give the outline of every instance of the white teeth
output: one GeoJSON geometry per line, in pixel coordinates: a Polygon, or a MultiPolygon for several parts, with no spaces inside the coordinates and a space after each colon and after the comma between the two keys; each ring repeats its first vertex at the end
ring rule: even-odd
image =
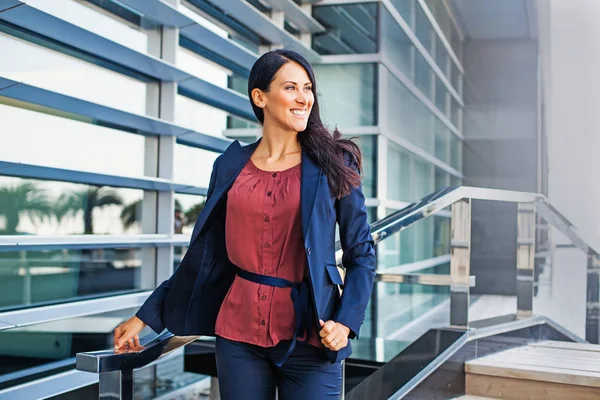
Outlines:
{"type": "Polygon", "coordinates": [[[291,110],[292,113],[296,115],[304,115],[306,114],[306,110],[291,110]]]}

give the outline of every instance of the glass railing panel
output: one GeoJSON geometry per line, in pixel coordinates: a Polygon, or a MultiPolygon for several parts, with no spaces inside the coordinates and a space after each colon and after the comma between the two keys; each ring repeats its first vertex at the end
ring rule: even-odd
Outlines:
{"type": "Polygon", "coordinates": [[[107,295],[112,295],[151,289],[154,283],[154,269],[152,265],[155,255],[155,248],[138,248],[124,249],[106,248],[104,249],[80,249],[36,251],[0,252],[0,312],[20,308],[58,303],[107,295]]]}
{"type": "Polygon", "coordinates": [[[113,329],[136,312],[136,307],[109,312],[74,318],[63,319],[4,330],[0,331],[0,389],[11,386],[16,382],[22,383],[58,372],[75,368],[75,357],[77,353],[107,348],[112,348],[113,329]]]}

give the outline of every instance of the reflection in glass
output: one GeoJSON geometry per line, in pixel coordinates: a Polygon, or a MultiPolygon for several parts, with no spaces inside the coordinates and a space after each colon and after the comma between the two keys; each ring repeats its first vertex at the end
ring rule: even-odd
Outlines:
{"type": "Polygon", "coordinates": [[[326,28],[325,33],[314,34],[312,38],[312,48],[320,54],[324,55],[339,54],[361,54],[377,52],[377,3],[367,3],[365,4],[333,5],[329,6],[314,6],[312,10],[312,16],[326,28]]]}
{"type": "Polygon", "coordinates": [[[410,201],[411,197],[411,183],[412,169],[411,171],[412,158],[410,154],[394,143],[388,141],[388,148],[387,187],[387,196],[389,199],[401,201],[410,201]]]}
{"type": "Polygon", "coordinates": [[[416,21],[415,33],[417,37],[429,54],[433,55],[433,44],[434,32],[430,22],[429,21],[422,8],[419,5],[415,10],[416,21]]]}
{"type": "Polygon", "coordinates": [[[223,137],[223,132],[227,127],[227,120],[228,112],[197,101],[185,96],[177,94],[176,96],[175,119],[175,124],[185,127],[204,134],[219,137],[223,137]]]}
{"type": "Polygon", "coordinates": [[[435,78],[436,82],[435,105],[441,111],[443,115],[448,116],[447,105],[447,101],[449,94],[447,88],[438,77],[435,78]]]}
{"type": "Polygon", "coordinates": [[[69,301],[95,296],[129,292],[154,287],[154,267],[143,262],[144,259],[153,259],[154,249],[149,248],[139,249],[100,249],[0,252],[0,310],[12,309],[27,306],[69,301]]]}
{"type": "MultiPolygon", "coordinates": [[[[86,352],[113,348],[113,329],[136,313],[137,308],[128,308],[109,312],[89,315],[42,323],[0,331],[0,389],[24,383],[61,372],[75,369],[75,355],[80,352],[86,352]]],[[[147,399],[168,396],[175,399],[176,391],[186,387],[186,392],[201,393],[206,389],[210,390],[210,377],[190,372],[184,372],[184,356],[180,355],[163,359],[157,363],[134,371],[134,399],[147,399]]],[[[97,384],[95,389],[89,386],[69,392],[70,398],[85,399],[97,397],[97,384]]],[[[155,335],[148,327],[141,332],[140,337],[155,335]]]]}
{"type": "Polygon", "coordinates": [[[462,141],[457,137],[453,133],[450,136],[451,153],[450,151],[450,165],[454,168],[461,172],[462,172],[462,141]]]}
{"type": "Polygon", "coordinates": [[[435,123],[435,157],[442,161],[447,163],[449,160],[449,142],[451,134],[449,130],[440,120],[436,118],[435,123]]]}
{"type": "Polygon", "coordinates": [[[148,35],[144,30],[132,27],[132,24],[125,23],[121,18],[113,18],[107,13],[99,12],[86,4],[70,0],[28,0],[27,5],[32,6],[45,12],[96,34],[142,53],[146,53],[148,45],[148,35]]]}
{"type": "Polygon", "coordinates": [[[213,167],[214,162],[220,153],[210,151],[186,146],[179,144],[175,144],[175,151],[174,181],[178,183],[189,184],[195,186],[208,188],[210,177],[213,167]]]}
{"type": "MultiPolygon", "coordinates": [[[[446,255],[445,250],[449,248],[449,236],[448,225],[433,219],[429,218],[415,223],[404,230],[389,237],[377,245],[377,252],[378,270],[385,270],[396,273],[429,274],[448,274],[450,269],[449,262],[443,262],[427,266],[412,263],[430,259],[435,256],[446,255]]],[[[402,328],[408,323],[421,316],[425,312],[447,300],[449,296],[449,288],[443,287],[406,284],[378,283],[378,309],[377,320],[379,337],[403,337],[402,328]]],[[[386,214],[390,215],[397,210],[386,209],[386,214]]]]}
{"type": "Polygon", "coordinates": [[[146,115],[146,83],[130,77],[93,64],[78,58],[0,32],[0,48],[4,54],[18,54],[18,57],[0,57],[0,76],[59,93],[129,112],[142,115],[146,115]]]}
{"type": "Polygon", "coordinates": [[[0,97],[0,120],[2,124],[2,141],[0,147],[0,160],[14,162],[123,176],[144,176],[144,137],[84,122],[7,105],[1,103],[16,104],[9,99],[0,97]]]}
{"type": "Polygon", "coordinates": [[[424,57],[418,52],[415,59],[415,84],[425,96],[431,100],[433,100],[433,96],[432,83],[434,76],[433,72],[424,57]]]}
{"type": "Polygon", "coordinates": [[[450,182],[449,179],[449,173],[437,167],[435,167],[435,190],[438,190],[442,188],[448,187],[450,182]]]}
{"type": "Polygon", "coordinates": [[[451,102],[451,113],[450,117],[452,123],[457,129],[461,130],[461,123],[462,109],[460,105],[453,96],[451,102]]]}
{"type": "Polygon", "coordinates": [[[375,64],[345,64],[343,65],[315,65],[315,73],[318,84],[318,90],[321,117],[324,123],[332,129],[337,125],[342,125],[347,127],[362,126],[372,126],[377,124],[376,117],[376,69],[375,64]]]}
{"type": "Polygon", "coordinates": [[[144,192],[140,190],[47,181],[30,180],[0,176],[0,234],[8,235],[21,234],[44,234],[48,235],[79,234],[141,234],[141,213],[132,216],[127,210],[134,203],[141,199],[144,192]]]}
{"type": "Polygon", "coordinates": [[[381,53],[388,57],[392,65],[412,81],[415,77],[412,62],[415,52],[415,48],[403,30],[385,7],[381,7],[381,30],[382,34],[381,41],[381,53]]]}
{"type": "MultiPolygon", "coordinates": [[[[377,136],[373,135],[363,135],[355,137],[354,142],[358,144],[362,153],[362,159],[363,175],[362,186],[365,197],[376,197],[376,158],[377,136]]],[[[345,136],[343,137],[347,138],[349,137],[345,136]]]]}
{"type": "Polygon", "coordinates": [[[175,194],[175,219],[176,225],[175,234],[191,234],[195,223],[197,220],[200,213],[204,207],[206,199],[206,197],[202,196],[183,194],[175,194]]]}
{"type": "Polygon", "coordinates": [[[413,11],[416,6],[416,0],[391,0],[391,2],[395,8],[400,14],[407,24],[414,30],[414,24],[413,11]]]}

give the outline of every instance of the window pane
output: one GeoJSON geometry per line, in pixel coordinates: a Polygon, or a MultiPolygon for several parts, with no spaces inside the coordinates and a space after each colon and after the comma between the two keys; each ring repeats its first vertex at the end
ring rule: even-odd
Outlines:
{"type": "Polygon", "coordinates": [[[401,71],[407,77],[414,82],[414,75],[412,65],[412,55],[415,51],[414,47],[412,43],[398,24],[385,7],[381,7],[381,14],[382,33],[381,44],[381,53],[387,56],[394,67],[401,71]]]}
{"type": "Polygon", "coordinates": [[[452,134],[450,136],[451,152],[450,165],[462,173],[462,142],[459,138],[452,134]]]}
{"type": "Polygon", "coordinates": [[[457,102],[455,98],[451,98],[451,121],[457,129],[461,130],[461,121],[462,109],[459,103],[457,102]]]}
{"type": "Polygon", "coordinates": [[[17,162],[91,172],[128,176],[144,176],[144,137],[83,122],[1,104],[3,102],[12,102],[11,99],[0,97],[0,119],[3,125],[2,144],[0,148],[0,159],[4,161],[17,162]]]}
{"type": "Polygon", "coordinates": [[[214,162],[220,153],[213,152],[206,150],[194,148],[179,144],[175,145],[175,158],[174,181],[178,183],[182,183],[202,187],[208,187],[214,162]]]}
{"type": "Polygon", "coordinates": [[[436,167],[435,170],[435,190],[437,190],[449,186],[449,174],[445,171],[441,169],[436,167]]]}
{"type": "Polygon", "coordinates": [[[197,101],[182,95],[176,95],[175,124],[205,134],[218,137],[224,137],[223,132],[227,127],[227,121],[228,113],[222,110],[197,101]]]}
{"type": "Polygon", "coordinates": [[[19,54],[14,57],[0,57],[0,76],[42,88],[125,111],[142,115],[146,114],[146,83],[95,65],[79,59],[0,32],[0,47],[4,54],[19,54]]]}
{"type": "Polygon", "coordinates": [[[336,54],[377,53],[377,3],[371,3],[367,4],[336,5],[330,6],[314,6],[312,10],[312,16],[326,28],[326,32],[313,35],[312,42],[312,48],[320,54],[336,54]]]}
{"type": "Polygon", "coordinates": [[[360,146],[362,154],[363,178],[362,184],[365,197],[376,197],[376,160],[377,136],[358,136],[354,141],[360,146]]]}
{"type": "Polygon", "coordinates": [[[411,181],[412,171],[411,166],[412,158],[410,154],[397,145],[388,141],[387,191],[387,196],[389,199],[401,201],[410,201],[411,197],[411,181]]]}
{"type": "Polygon", "coordinates": [[[433,37],[434,32],[432,27],[429,21],[422,8],[419,5],[416,9],[416,28],[415,33],[417,37],[429,54],[433,54],[433,37]]]}
{"type": "Polygon", "coordinates": [[[440,120],[436,118],[435,123],[435,157],[447,163],[449,160],[449,142],[451,133],[446,126],[440,120]]]}
{"type": "Polygon", "coordinates": [[[211,61],[206,59],[190,50],[183,47],[179,46],[176,54],[177,67],[190,74],[222,88],[227,88],[228,78],[228,72],[226,69],[211,61]]]}
{"type": "Polygon", "coordinates": [[[369,126],[376,125],[376,69],[374,64],[347,64],[343,65],[316,65],[315,70],[319,100],[320,112],[323,122],[332,128],[336,125],[349,127],[356,126],[369,126]]]}
{"type": "Polygon", "coordinates": [[[436,77],[436,85],[435,104],[437,108],[441,111],[443,115],[448,116],[447,105],[446,107],[448,95],[448,91],[446,87],[439,78],[436,77]]]}
{"type": "Polygon", "coordinates": [[[0,252],[0,310],[75,300],[82,298],[135,291],[154,288],[154,273],[153,262],[155,255],[155,248],[136,249],[95,249],[40,251],[0,252]]]}
{"type": "Polygon", "coordinates": [[[433,192],[434,188],[434,183],[433,166],[427,162],[415,157],[414,162],[414,200],[420,199],[429,194],[433,192]]]}
{"type": "Polygon", "coordinates": [[[191,234],[195,223],[199,215],[205,204],[205,196],[190,195],[182,194],[175,194],[175,228],[174,230],[176,234],[191,234]]]}
{"type": "Polygon", "coordinates": [[[60,182],[34,180],[0,176],[0,234],[11,235],[18,234],[37,235],[104,234],[140,234],[142,220],[141,203],[143,196],[143,190],[97,186],[60,182]]]}
{"type": "Polygon", "coordinates": [[[415,77],[415,84],[425,96],[431,100],[433,100],[432,82],[434,74],[429,65],[423,56],[420,53],[416,54],[415,77]]]}
{"type": "Polygon", "coordinates": [[[416,5],[415,0],[391,0],[391,2],[402,17],[411,28],[414,29],[413,11],[416,5]]]}
{"type": "Polygon", "coordinates": [[[438,66],[441,70],[444,75],[448,76],[448,66],[449,56],[445,47],[437,35],[435,37],[435,60],[438,66]]]}
{"type": "Polygon", "coordinates": [[[461,80],[461,74],[458,68],[454,62],[451,62],[451,83],[452,85],[458,93],[462,95],[461,80]]]}
{"type": "Polygon", "coordinates": [[[113,18],[106,14],[95,10],[81,3],[71,0],[28,0],[27,4],[82,28],[92,32],[98,35],[133,49],[139,52],[146,53],[148,45],[148,35],[143,31],[123,22],[119,19],[113,18]]]}

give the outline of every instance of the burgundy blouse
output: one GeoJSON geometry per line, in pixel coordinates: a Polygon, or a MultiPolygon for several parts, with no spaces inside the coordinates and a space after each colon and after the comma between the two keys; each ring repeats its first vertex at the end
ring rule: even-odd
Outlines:
{"type": "MultiPolygon", "coordinates": [[[[300,187],[301,171],[300,164],[282,171],[267,171],[257,168],[250,159],[236,179],[227,195],[226,228],[226,245],[230,261],[240,268],[255,273],[282,278],[294,282],[301,282],[308,273],[307,262],[303,244],[300,209],[300,187]]],[[[258,284],[236,276],[222,304],[216,323],[215,333],[222,337],[265,347],[275,346],[280,340],[290,340],[294,337],[295,315],[289,288],[281,288],[258,284]]],[[[307,341],[317,347],[323,347],[316,326],[307,341]]],[[[297,339],[306,341],[306,334],[297,339]]]]}

